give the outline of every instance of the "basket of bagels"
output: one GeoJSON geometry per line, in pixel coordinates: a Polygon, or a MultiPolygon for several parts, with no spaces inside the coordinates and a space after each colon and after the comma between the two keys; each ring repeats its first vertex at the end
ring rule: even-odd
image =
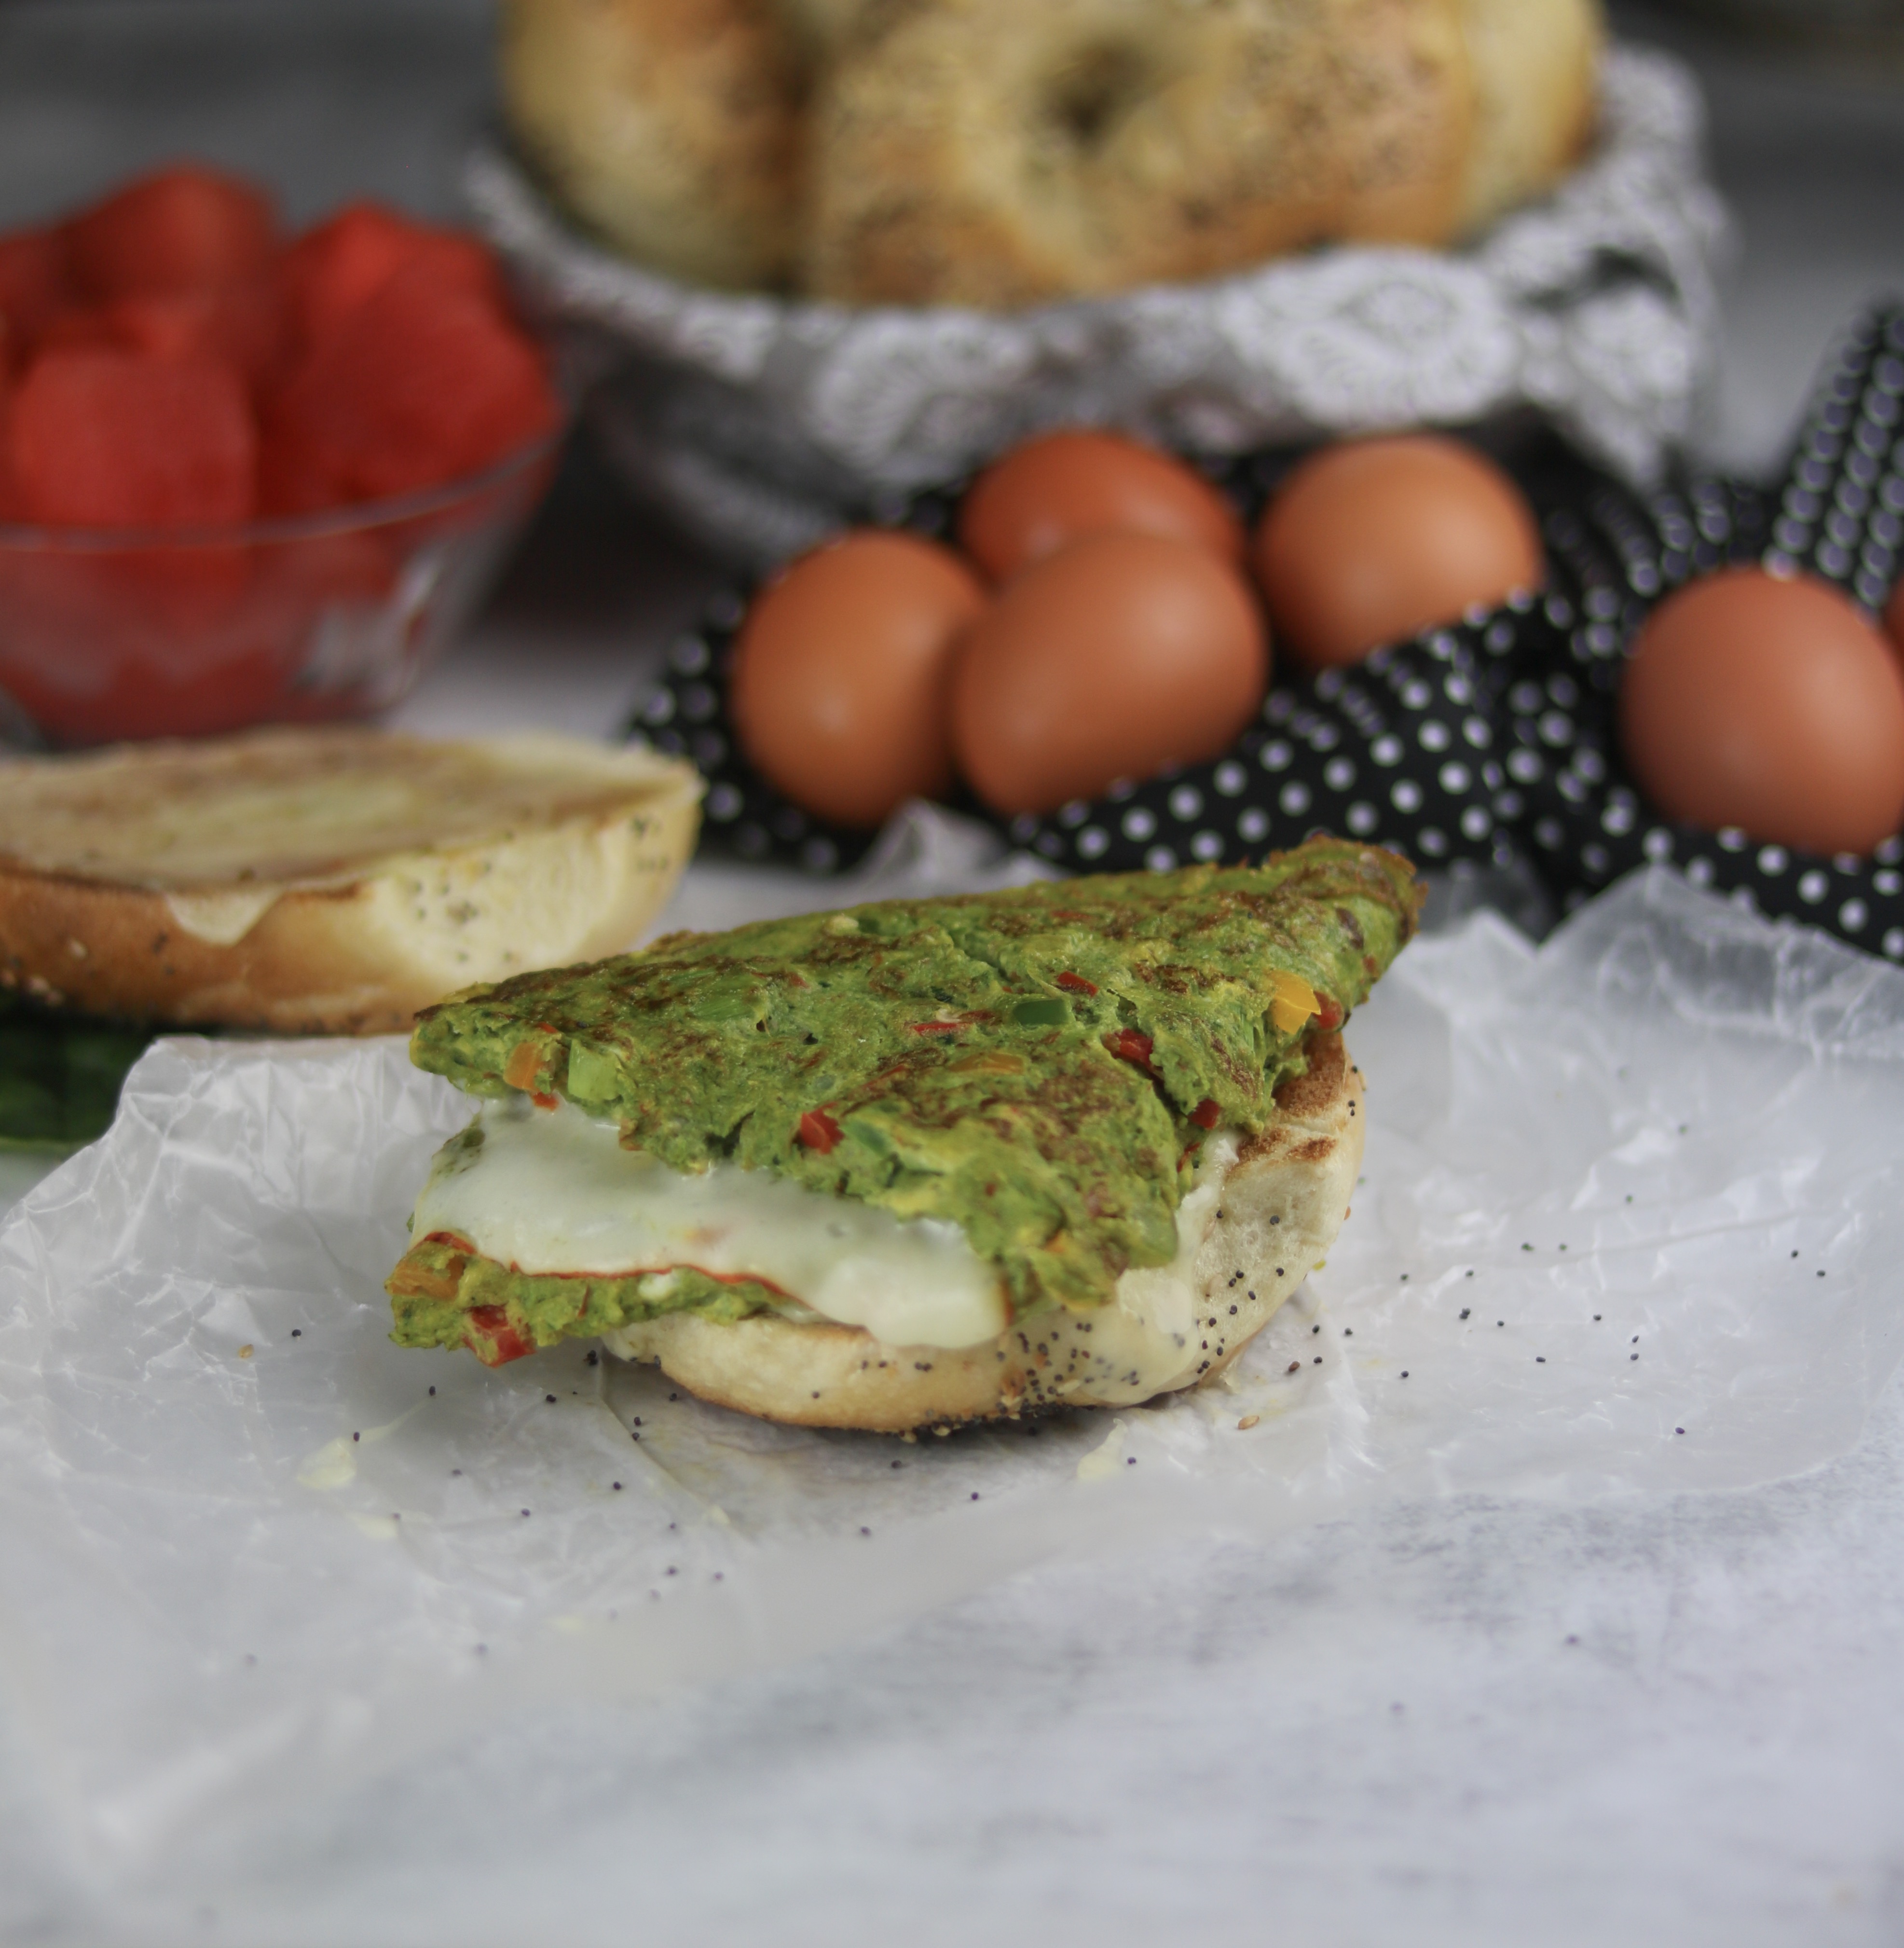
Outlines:
{"type": "Polygon", "coordinates": [[[1701,172],[1697,90],[1669,59],[1609,44],[1597,0],[1059,0],[1029,10],[991,0],[511,0],[501,23],[502,139],[471,160],[467,186],[478,219],[526,296],[595,376],[595,426],[624,474],[704,539],[761,566],[901,495],[960,478],[1027,433],[1061,424],[1110,424],[1190,453],[1225,455],[1331,433],[1547,414],[1616,471],[1644,478],[1685,427],[1711,337],[1710,268],[1725,225],[1701,172]]]}

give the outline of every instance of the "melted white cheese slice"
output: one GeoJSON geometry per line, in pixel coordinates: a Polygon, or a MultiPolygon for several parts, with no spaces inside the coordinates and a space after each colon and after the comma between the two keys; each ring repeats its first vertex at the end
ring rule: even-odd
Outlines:
{"type": "Polygon", "coordinates": [[[690,1265],[717,1276],[760,1278],[830,1320],[862,1327],[886,1344],[957,1348],[995,1338],[1009,1320],[997,1274],[975,1254],[957,1224],[928,1219],[904,1221],[875,1207],[814,1192],[792,1180],[718,1162],[700,1175],[678,1173],[644,1153],[622,1149],[616,1124],[595,1122],[566,1103],[544,1112],[519,1097],[485,1106],[477,1118],[479,1145],[467,1132],[440,1150],[412,1220],[415,1237],[447,1230],[467,1239],[483,1256],[527,1273],[622,1274],[690,1265]]]}

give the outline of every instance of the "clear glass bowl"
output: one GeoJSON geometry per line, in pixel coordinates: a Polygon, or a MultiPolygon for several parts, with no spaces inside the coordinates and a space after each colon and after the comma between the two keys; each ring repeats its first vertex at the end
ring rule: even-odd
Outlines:
{"type": "Polygon", "coordinates": [[[553,479],[560,431],[543,436],[480,474],[412,495],[312,515],[213,529],[91,530],[0,525],[0,709],[11,704],[15,730],[57,746],[223,733],[253,724],[364,716],[393,705],[470,618],[553,479]]]}

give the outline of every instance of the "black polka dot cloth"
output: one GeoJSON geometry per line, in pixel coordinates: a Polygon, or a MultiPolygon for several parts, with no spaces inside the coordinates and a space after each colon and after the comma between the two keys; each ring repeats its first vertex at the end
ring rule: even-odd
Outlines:
{"type": "MultiPolygon", "coordinates": [[[[1634,633],[1654,603],[1691,579],[1724,566],[1752,561],[1831,581],[1874,616],[1890,596],[1904,551],[1904,309],[1876,313],[1856,328],[1821,386],[1785,482],[1773,492],[1719,479],[1697,480],[1642,497],[1608,482],[1550,442],[1520,454],[1514,466],[1541,518],[1551,574],[1543,591],[1377,652],[1358,666],[1275,685],[1256,721],[1221,758],[1063,806],[1050,816],[1000,820],[969,798],[954,808],[998,825],[1011,839],[1068,871],[1150,869],[1250,858],[1323,830],[1392,845],[1425,866],[1530,864],[1559,904],[1569,908],[1636,866],[1664,863],[1765,912],[1826,927],[1858,945],[1904,961],[1904,844],[1889,841],[1870,858],[1813,857],[1654,817],[1624,771],[1614,718],[1620,673],[1634,633]]],[[[782,861],[823,874],[854,863],[873,835],[830,827],[783,799],[735,750],[725,709],[726,673],[745,601],[730,594],[669,649],[667,672],[631,727],[663,749],[691,758],[709,777],[705,842],[747,858],[782,861]]],[[[1296,454],[1276,453],[1234,464],[1214,475],[1251,521],[1296,454]]],[[[891,524],[944,538],[958,498],[947,491],[881,512],[891,524]]]]}
{"type": "Polygon", "coordinates": [[[1881,611],[1896,579],[1904,518],[1904,312],[1894,309],[1862,321],[1819,389],[1783,485],[1770,495],[1716,482],[1640,502],[1604,485],[1544,523],[1558,577],[1575,591],[1580,613],[1574,626],[1543,643],[1528,631],[1502,695],[1511,774],[1527,789],[1524,836],[1543,880],[1570,907],[1631,869],[1648,862],[1678,866],[1693,883],[1728,894],[1767,914],[1819,926],[1864,948],[1904,961],[1904,842],[1888,839],[1870,857],[1821,857],[1753,842],[1736,829],[1713,833],[1653,816],[1620,762],[1615,718],[1618,675],[1632,634],[1654,600],[1698,574],[1729,563],[1758,561],[1777,573],[1806,572],[1837,585],[1870,614],[1881,611]]]}

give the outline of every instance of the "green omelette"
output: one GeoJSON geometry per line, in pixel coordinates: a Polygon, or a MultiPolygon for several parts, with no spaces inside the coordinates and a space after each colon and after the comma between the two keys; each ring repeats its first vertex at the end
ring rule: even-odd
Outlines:
{"type": "MultiPolygon", "coordinates": [[[[743,1322],[872,1337],[882,1356],[908,1328],[898,1272],[858,1311],[826,1307],[773,1269],[811,1213],[875,1253],[866,1265],[957,1264],[954,1284],[984,1295],[985,1339],[1046,1320],[1088,1323],[1118,1304],[1130,1275],[1171,1266],[1188,1248],[1182,1216],[1199,1182],[1264,1147],[1321,1051],[1340,1066],[1338,1029],[1410,935],[1419,899],[1407,863],[1381,849],[1319,838],[1261,865],[1080,878],[965,897],[895,901],[659,941],[643,951],[474,990],[423,1011],[412,1038],[413,1059],[485,1103],[482,1115],[439,1156],[410,1250],[389,1280],[399,1343],[471,1348],[493,1363],[574,1335],[613,1336],[691,1315],[702,1342],[727,1360],[743,1322]],[[598,1255],[640,1261],[593,1263],[552,1214],[572,1182],[598,1255]],[[694,1229],[626,1230],[622,1213],[699,1201],[694,1229]],[[535,1149],[535,1193],[510,1177],[516,1218],[503,1224],[504,1159],[535,1149]]],[[[845,1272],[807,1250],[798,1276],[841,1287],[845,1272]]],[[[972,1357],[950,1326],[922,1342],[972,1357]]]]}

